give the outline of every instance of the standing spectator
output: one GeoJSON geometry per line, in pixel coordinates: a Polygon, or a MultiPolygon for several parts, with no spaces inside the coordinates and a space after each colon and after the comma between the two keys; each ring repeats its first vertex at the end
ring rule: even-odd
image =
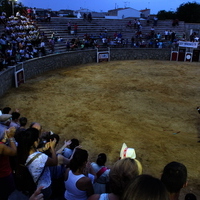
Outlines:
{"type": "Polygon", "coordinates": [[[176,33],[173,31],[171,35],[171,42],[173,43],[176,37],[176,33]]]}
{"type": "Polygon", "coordinates": [[[181,189],[187,186],[187,168],[182,163],[176,162],[170,162],[172,163],[168,163],[164,168],[163,172],[161,176],[161,180],[164,184],[168,191],[170,196],[170,200],[178,200],[181,189]]]}
{"type": "Polygon", "coordinates": [[[43,186],[42,192],[44,196],[44,199],[48,199],[51,195],[52,191],[51,190],[51,180],[50,171],[48,166],[53,166],[57,165],[57,158],[55,150],[56,139],[53,140],[49,142],[47,146],[48,146],[51,152],[51,157],[48,157],[46,154],[38,152],[37,149],[39,142],[39,130],[38,130],[34,128],[28,128],[25,132],[21,132],[20,136],[17,141],[18,143],[17,151],[18,163],[22,165],[28,165],[27,167],[29,171],[32,176],[34,181],[37,185],[37,187],[43,186]]]}
{"type": "Polygon", "coordinates": [[[150,16],[148,14],[147,21],[147,26],[149,26],[150,22],[150,16]]]}
{"type": "Polygon", "coordinates": [[[175,19],[175,25],[178,26],[179,26],[179,20],[177,19],[175,19]]]}
{"type": "Polygon", "coordinates": [[[172,30],[169,30],[168,37],[168,38],[171,42],[172,33],[172,30]]]}
{"type": "Polygon", "coordinates": [[[122,199],[125,200],[165,200],[169,200],[169,196],[167,191],[164,185],[160,180],[149,175],[141,175],[137,177],[136,177],[127,188],[126,188],[122,199]]]}
{"type": "Polygon", "coordinates": [[[11,122],[11,117],[13,116],[9,114],[4,114],[0,115],[0,130],[2,130],[4,132],[8,129],[11,122]]]}
{"type": "Polygon", "coordinates": [[[87,169],[86,166],[88,159],[88,154],[86,150],[80,149],[77,148],[70,162],[70,169],[67,170],[65,174],[65,186],[66,190],[64,195],[65,199],[70,200],[87,200],[89,196],[90,196],[94,193],[92,184],[94,180],[94,176],[91,174],[86,174],[87,169]]]}
{"type": "Polygon", "coordinates": [[[92,14],[90,12],[88,15],[88,21],[91,22],[92,20],[92,14]]]}
{"type": "Polygon", "coordinates": [[[153,26],[157,26],[157,23],[158,19],[156,15],[153,20],[154,22],[153,26]]]}
{"type": "Polygon", "coordinates": [[[45,44],[44,40],[41,40],[40,47],[42,56],[45,56],[46,54],[45,44]]]}
{"type": "Polygon", "coordinates": [[[49,41],[50,54],[51,53],[53,53],[55,49],[54,50],[55,44],[55,42],[53,38],[52,37],[49,41]]]}
{"type": "Polygon", "coordinates": [[[12,119],[10,124],[9,127],[15,127],[16,129],[20,127],[19,121],[20,113],[18,112],[12,112],[12,119]]]}
{"type": "Polygon", "coordinates": [[[17,140],[16,138],[18,137],[18,133],[22,131],[25,131],[26,130],[27,118],[25,117],[21,117],[19,120],[20,127],[16,129],[15,138],[17,140]]]}
{"type": "Polygon", "coordinates": [[[70,35],[71,33],[71,22],[69,21],[67,25],[68,34],[70,35]]]}
{"type": "Polygon", "coordinates": [[[74,34],[76,37],[78,30],[78,26],[76,22],[74,25],[74,34]]]}
{"type": "Polygon", "coordinates": [[[27,14],[29,19],[31,19],[32,15],[32,8],[30,6],[27,10],[27,14]]]}
{"type": "Polygon", "coordinates": [[[134,47],[135,45],[135,40],[134,36],[132,36],[131,41],[131,47],[134,47]]]}
{"type": "Polygon", "coordinates": [[[32,10],[33,14],[33,19],[37,18],[36,17],[36,8],[35,6],[32,10]]]}
{"type": "Polygon", "coordinates": [[[87,19],[87,14],[85,12],[83,15],[83,20],[86,21],[87,19]]]}
{"type": "Polygon", "coordinates": [[[97,177],[95,183],[93,185],[94,189],[94,193],[97,194],[101,194],[106,192],[106,185],[109,181],[109,175],[110,169],[109,169],[106,167],[105,166],[106,160],[107,162],[107,158],[106,154],[102,153],[100,153],[97,158],[96,162],[92,162],[91,165],[93,169],[96,174],[97,177]]]}
{"type": "Polygon", "coordinates": [[[4,130],[0,129],[0,189],[0,199],[3,200],[8,200],[8,197],[15,189],[14,179],[12,174],[12,170],[10,165],[9,156],[15,156],[17,152],[16,144],[15,141],[14,136],[15,132],[15,128],[11,127],[13,128],[11,128],[5,132],[4,130]],[[3,140],[5,136],[8,138],[8,145],[6,145],[3,141],[3,140]]]}
{"type": "Polygon", "coordinates": [[[167,30],[166,29],[164,33],[165,37],[165,40],[168,40],[169,31],[167,30]]]}
{"type": "Polygon", "coordinates": [[[49,22],[51,21],[51,13],[49,12],[48,11],[46,21],[49,22]]]}
{"type": "Polygon", "coordinates": [[[127,187],[136,177],[142,173],[142,168],[141,164],[138,160],[127,157],[129,158],[124,158],[120,160],[117,161],[112,167],[109,174],[110,181],[109,182],[111,193],[107,193],[97,194],[92,195],[88,200],[95,200],[104,199],[117,200],[121,199],[124,192],[127,187]]]}

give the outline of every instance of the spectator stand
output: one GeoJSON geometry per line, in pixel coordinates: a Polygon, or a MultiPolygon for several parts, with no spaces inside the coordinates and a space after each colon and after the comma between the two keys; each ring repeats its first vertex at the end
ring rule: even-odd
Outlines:
{"type": "Polygon", "coordinates": [[[97,50],[97,63],[102,62],[109,62],[110,60],[110,49],[108,46],[107,49],[103,48],[96,48],[97,50]]]}

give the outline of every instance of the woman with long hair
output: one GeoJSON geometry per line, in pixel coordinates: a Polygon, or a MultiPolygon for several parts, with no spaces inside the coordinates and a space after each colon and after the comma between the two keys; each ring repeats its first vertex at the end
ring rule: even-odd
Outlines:
{"type": "Polygon", "coordinates": [[[34,128],[28,128],[28,129],[20,133],[20,137],[18,137],[18,145],[17,150],[18,162],[19,164],[27,166],[28,169],[34,181],[37,185],[37,188],[41,186],[43,186],[42,192],[44,196],[44,199],[48,199],[51,195],[51,180],[50,171],[48,166],[52,166],[57,165],[57,157],[55,152],[55,148],[56,140],[51,141],[49,142],[49,146],[51,153],[51,157],[49,157],[45,154],[37,151],[37,149],[39,141],[39,130],[38,130],[34,128]]]}
{"type": "Polygon", "coordinates": [[[140,162],[138,160],[134,159],[127,157],[129,158],[124,158],[120,160],[117,161],[111,168],[109,175],[110,180],[109,182],[110,190],[111,192],[109,193],[95,194],[91,196],[88,200],[108,200],[106,199],[113,200],[120,200],[126,187],[128,186],[131,181],[135,179],[138,175],[142,174],[142,166],[140,162]]]}
{"type": "Polygon", "coordinates": [[[166,200],[170,200],[169,195],[165,186],[159,179],[155,178],[150,175],[145,175],[145,174],[137,177],[130,183],[126,189],[125,188],[124,194],[122,199],[125,200],[166,200]]]}

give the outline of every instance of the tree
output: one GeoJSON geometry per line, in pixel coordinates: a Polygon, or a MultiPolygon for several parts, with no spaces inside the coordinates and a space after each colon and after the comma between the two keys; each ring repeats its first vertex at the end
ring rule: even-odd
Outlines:
{"type": "MultiPolygon", "coordinates": [[[[0,0],[0,15],[2,11],[3,12],[6,12],[7,16],[11,16],[12,14],[12,5],[11,1],[7,0],[0,0]]],[[[14,9],[15,13],[18,11],[20,11],[20,13],[23,13],[24,10],[26,10],[26,6],[25,8],[21,2],[18,2],[20,3],[14,2],[14,9]]]]}
{"type": "Polygon", "coordinates": [[[168,11],[162,10],[158,12],[157,15],[158,19],[162,20],[169,19],[175,19],[176,17],[176,13],[172,11],[168,11]]]}
{"type": "Polygon", "coordinates": [[[177,9],[177,18],[182,21],[184,21],[188,23],[200,23],[200,4],[195,2],[187,2],[189,3],[184,3],[180,5],[177,9]]]}

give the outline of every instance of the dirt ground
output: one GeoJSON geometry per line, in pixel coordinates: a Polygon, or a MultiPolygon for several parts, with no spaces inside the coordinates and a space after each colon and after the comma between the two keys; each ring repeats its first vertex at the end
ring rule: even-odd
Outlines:
{"type": "Polygon", "coordinates": [[[1,98],[0,107],[9,106],[13,108],[19,108],[21,115],[28,118],[29,124],[34,121],[40,122],[45,131],[50,130],[60,135],[61,138],[60,147],[65,139],[77,138],[81,141],[82,148],[88,150],[91,161],[95,161],[97,154],[103,152],[107,154],[108,158],[107,165],[112,165],[119,157],[119,153],[123,142],[136,150],[137,158],[142,163],[144,172],[155,176],[159,178],[163,168],[166,164],[172,161],[177,161],[185,164],[188,170],[188,187],[182,190],[181,196],[188,192],[192,192],[200,198],[200,183],[199,179],[200,175],[199,154],[200,145],[198,137],[200,133],[200,116],[195,108],[200,105],[200,67],[199,63],[193,63],[162,61],[117,61],[115,62],[90,64],[52,71],[30,80],[18,88],[13,88],[1,98]]]}

